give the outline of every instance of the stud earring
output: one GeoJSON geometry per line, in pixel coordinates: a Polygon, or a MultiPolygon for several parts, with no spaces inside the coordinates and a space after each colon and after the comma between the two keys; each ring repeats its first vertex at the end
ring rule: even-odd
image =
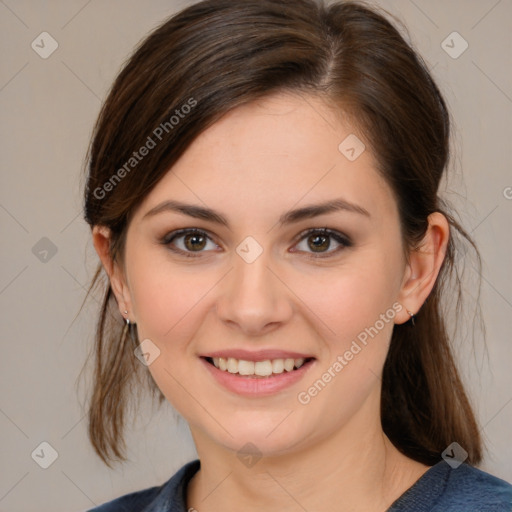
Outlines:
{"type": "MultiPolygon", "coordinates": [[[[126,318],[125,321],[126,321],[126,325],[130,326],[128,325],[130,325],[130,321],[129,318],[126,318]]],[[[128,311],[126,309],[124,312],[125,315],[128,315],[128,311]]]]}
{"type": "Polygon", "coordinates": [[[410,319],[413,327],[415,324],[414,319],[415,315],[411,312],[407,310],[407,312],[410,316],[411,317],[410,319]]]}

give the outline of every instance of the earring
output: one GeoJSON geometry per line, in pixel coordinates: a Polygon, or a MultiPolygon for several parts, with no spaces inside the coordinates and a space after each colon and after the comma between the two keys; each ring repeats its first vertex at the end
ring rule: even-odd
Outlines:
{"type": "Polygon", "coordinates": [[[410,319],[413,327],[415,324],[414,319],[415,315],[411,312],[407,310],[407,312],[410,316],[411,317],[410,319]]]}
{"type": "MultiPolygon", "coordinates": [[[[130,325],[130,321],[129,318],[126,318],[125,321],[126,321],[126,325],[130,326],[128,325],[130,325]]],[[[125,315],[128,315],[128,311],[126,309],[124,312],[125,315]]]]}

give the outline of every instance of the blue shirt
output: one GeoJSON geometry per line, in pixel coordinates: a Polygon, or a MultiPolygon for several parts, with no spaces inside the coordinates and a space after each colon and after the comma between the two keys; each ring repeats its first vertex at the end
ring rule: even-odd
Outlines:
{"type": "MultiPolygon", "coordinates": [[[[386,512],[512,512],[512,485],[490,474],[464,463],[455,469],[443,460],[430,468],[406,491],[396,500],[386,512]]],[[[162,485],[125,495],[88,511],[89,512],[186,512],[186,491],[188,483],[200,467],[200,460],[195,460],[186,464],[162,485]]]]}

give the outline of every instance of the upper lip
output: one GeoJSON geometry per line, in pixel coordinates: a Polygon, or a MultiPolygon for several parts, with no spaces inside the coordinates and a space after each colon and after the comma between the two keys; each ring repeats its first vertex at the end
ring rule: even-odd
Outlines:
{"type": "Polygon", "coordinates": [[[221,357],[226,359],[231,357],[239,360],[256,361],[254,362],[275,359],[286,359],[291,358],[296,359],[303,358],[305,359],[314,357],[312,355],[296,352],[279,350],[277,349],[271,349],[255,351],[250,351],[242,349],[226,349],[203,354],[202,357],[209,358],[216,358],[221,357]]]}

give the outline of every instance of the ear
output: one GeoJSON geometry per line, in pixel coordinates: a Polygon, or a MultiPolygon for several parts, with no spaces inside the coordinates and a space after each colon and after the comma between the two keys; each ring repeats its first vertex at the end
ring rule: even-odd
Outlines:
{"type": "Polygon", "coordinates": [[[439,212],[434,212],[428,216],[429,226],[420,246],[409,253],[409,262],[406,267],[398,300],[404,307],[396,316],[396,324],[406,323],[410,318],[408,311],[414,314],[418,312],[430,293],[434,286],[446,254],[450,233],[449,224],[445,216],[439,212]]]}
{"type": "Polygon", "coordinates": [[[114,261],[110,252],[111,238],[111,233],[110,229],[104,226],[94,226],[92,230],[93,245],[109,278],[110,284],[117,301],[120,313],[125,318],[133,318],[133,314],[129,290],[126,281],[123,270],[118,262],[114,261]]]}

